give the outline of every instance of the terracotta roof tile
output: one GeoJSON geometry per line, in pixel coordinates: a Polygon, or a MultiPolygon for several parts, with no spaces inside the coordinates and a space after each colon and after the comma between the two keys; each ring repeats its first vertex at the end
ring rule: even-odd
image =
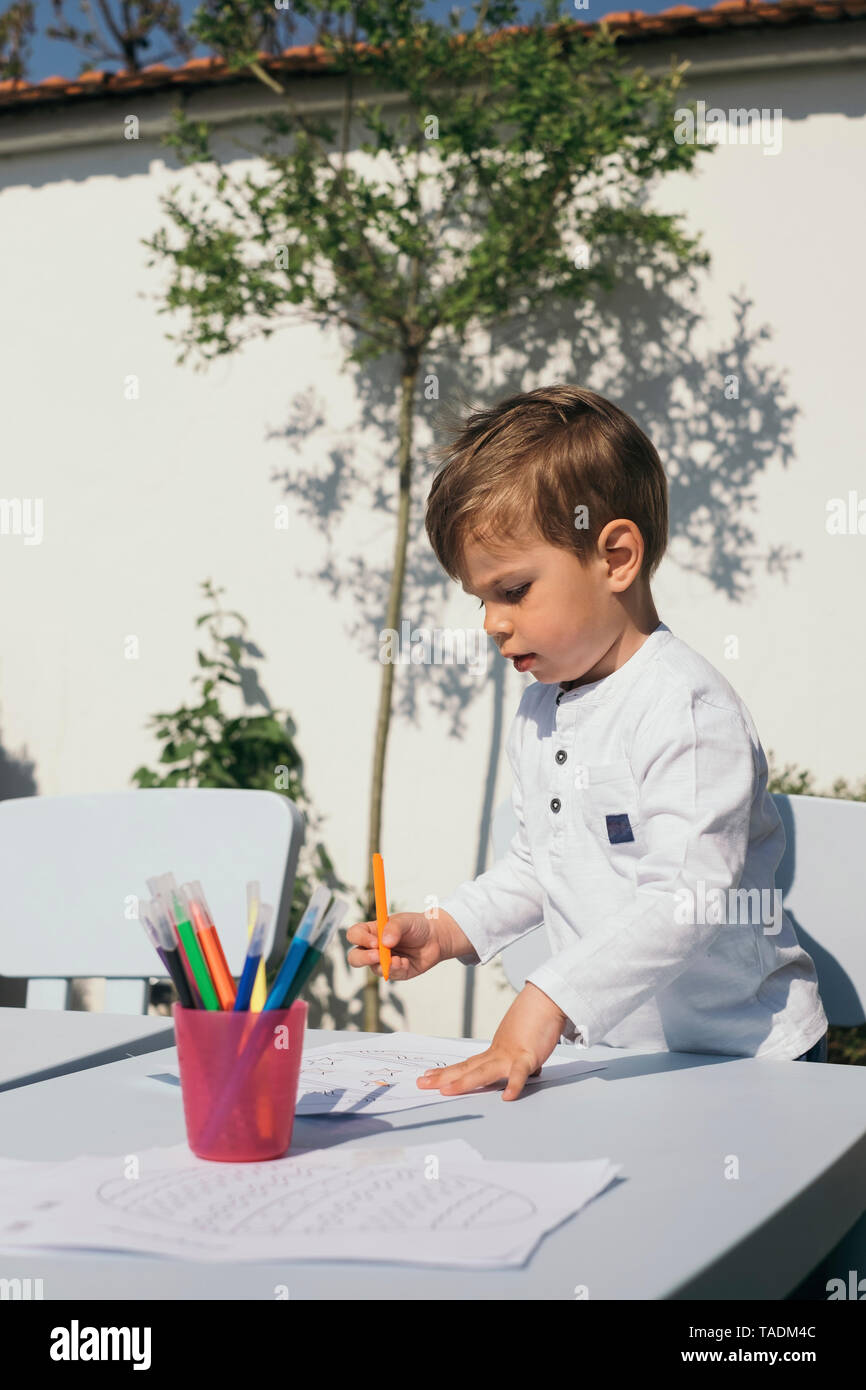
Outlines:
{"type": "MultiPolygon", "coordinates": [[[[603,16],[599,22],[571,21],[574,31],[592,30],[601,22],[616,31],[618,38],[632,41],[664,35],[686,33],[698,36],[728,28],[737,29],[766,25],[823,23],[866,16],[866,0],[720,0],[707,10],[681,3],[654,15],[637,10],[619,11],[603,16]]],[[[230,71],[223,59],[209,56],[193,58],[175,68],[157,62],[137,72],[123,70],[116,72],[92,71],[73,78],[50,76],[32,84],[18,79],[0,80],[0,110],[10,110],[25,104],[98,96],[181,85],[190,86],[251,80],[246,72],[230,71]]],[[[329,65],[328,53],[321,45],[307,44],[284,50],[278,57],[261,52],[257,57],[263,66],[273,71],[317,71],[329,65]]],[[[501,33],[526,31],[527,25],[511,26],[501,33]]],[[[362,51],[369,46],[359,42],[357,48],[362,51]]],[[[490,36],[495,43],[501,35],[490,36]]]]}

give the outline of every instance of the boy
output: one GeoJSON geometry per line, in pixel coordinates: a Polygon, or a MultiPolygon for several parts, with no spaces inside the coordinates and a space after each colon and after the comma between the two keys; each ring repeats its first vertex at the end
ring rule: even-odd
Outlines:
{"type": "MultiPolygon", "coordinates": [[[[418,1084],[456,1095],[506,1078],[503,1100],[515,1099],[559,1042],[779,1059],[825,1060],[827,1024],[812,959],[799,944],[773,884],[786,836],[767,786],[767,762],[750,714],[725,677],[659,621],[649,583],[668,543],[667,481],[655,447],[627,414],[594,392],[562,385],[518,395],[471,415],[447,450],[429,495],[425,526],[438,560],[486,609],[484,628],[519,671],[532,671],[536,681],[525,690],[507,740],[517,827],[506,856],[444,901],[432,916],[404,912],[390,916],[383,940],[392,950],[390,979],[407,980],[446,958],[480,964],[543,922],[551,957],[531,972],[485,1053],[421,1077],[418,1084]]],[[[379,971],[375,922],[351,927],[349,964],[379,971]]]]}

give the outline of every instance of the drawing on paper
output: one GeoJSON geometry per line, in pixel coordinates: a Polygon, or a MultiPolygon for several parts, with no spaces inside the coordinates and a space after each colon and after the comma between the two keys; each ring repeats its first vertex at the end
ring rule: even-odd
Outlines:
{"type": "Polygon", "coordinates": [[[253,1176],[247,1164],[240,1173],[230,1169],[216,1173],[163,1171],[131,1181],[119,1177],[101,1183],[96,1190],[98,1201],[114,1212],[165,1224],[173,1233],[190,1232],[202,1236],[308,1234],[339,1232],[465,1231],[486,1226],[519,1225],[534,1218],[538,1210],[533,1200],[500,1184],[462,1174],[442,1174],[435,1182],[427,1180],[420,1168],[397,1164],[379,1176],[372,1167],[360,1172],[331,1171],[296,1160],[253,1176]]]}
{"type": "Polygon", "coordinates": [[[444,1067],[453,1063],[453,1058],[444,1060],[436,1053],[395,1053],[388,1049],[345,1049],[343,1054],[313,1056],[302,1062],[301,1077],[321,1075],[325,1076],[337,1067],[346,1063],[386,1057],[386,1061],[372,1071],[359,1073],[359,1077],[366,1074],[374,1081],[387,1072],[392,1078],[399,1078],[409,1072],[421,1072],[438,1067],[444,1067]]]}

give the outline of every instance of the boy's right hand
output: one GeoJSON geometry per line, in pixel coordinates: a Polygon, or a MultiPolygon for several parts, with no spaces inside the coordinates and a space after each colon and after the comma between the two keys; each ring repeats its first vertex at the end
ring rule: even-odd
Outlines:
{"type": "MultiPolygon", "coordinates": [[[[411,979],[425,972],[441,961],[473,949],[453,918],[439,910],[438,920],[428,918],[425,914],[407,912],[390,914],[383,933],[383,944],[391,950],[389,981],[411,979]]],[[[378,977],[382,977],[378,948],[378,932],[376,920],[354,924],[347,932],[347,939],[356,945],[347,954],[347,962],[355,968],[370,967],[378,977]]]]}

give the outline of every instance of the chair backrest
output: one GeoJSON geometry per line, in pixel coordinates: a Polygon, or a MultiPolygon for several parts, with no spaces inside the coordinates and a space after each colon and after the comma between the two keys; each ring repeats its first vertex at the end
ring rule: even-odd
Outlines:
{"type": "MultiPolygon", "coordinates": [[[[863,919],[866,896],[866,802],[812,796],[773,794],[786,831],[786,849],[776,875],[776,887],[781,891],[783,905],[800,942],[815,962],[824,1009],[831,1024],[848,1028],[866,1023],[866,936],[863,919]]],[[[550,956],[545,930],[542,925],[502,951],[502,963],[512,987],[520,991],[529,973],[550,956]]],[[[498,807],[493,819],[492,838],[495,859],[504,856],[517,825],[509,799],[498,807]]]]}
{"type": "Polygon", "coordinates": [[[146,1007],[145,981],[165,972],[137,917],[138,903],[149,898],[146,879],[171,870],[179,883],[200,879],[231,969],[239,972],[246,948],[246,882],[259,880],[263,899],[275,908],[272,960],[284,944],[299,851],[305,835],[304,819],[294,802],[274,792],[253,790],[156,788],[78,796],[30,797],[0,801],[0,881],[2,896],[0,935],[0,974],[29,978],[27,1007],[65,1007],[68,978],[98,976],[115,983],[105,1002],[113,1012],[142,1012],[146,1007]]]}

